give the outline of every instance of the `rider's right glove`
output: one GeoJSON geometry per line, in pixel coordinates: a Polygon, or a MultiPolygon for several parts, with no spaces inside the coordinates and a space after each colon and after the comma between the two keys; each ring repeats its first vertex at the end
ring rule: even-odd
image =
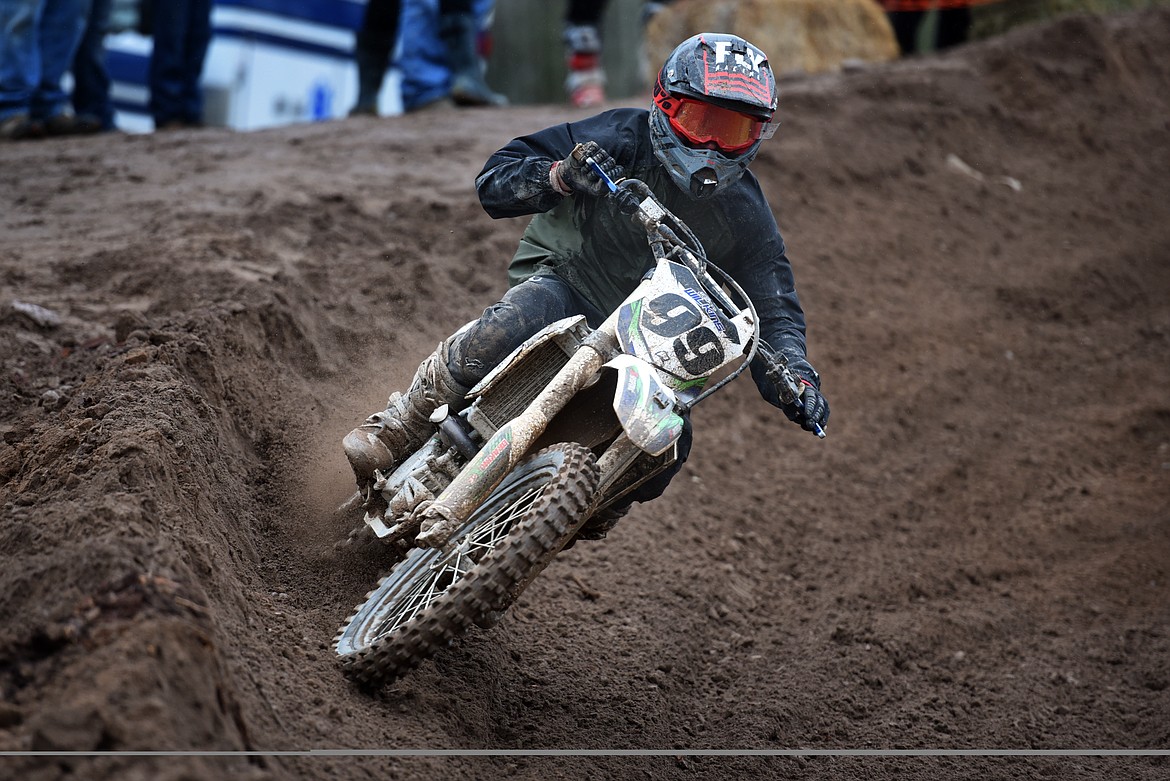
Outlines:
{"type": "Polygon", "coordinates": [[[788,360],[791,373],[804,388],[799,398],[793,404],[786,404],[781,400],[784,394],[781,388],[777,387],[778,382],[766,374],[766,364],[762,362],[752,363],[752,375],[762,395],[767,401],[781,410],[788,419],[810,432],[816,432],[818,427],[823,430],[829,418],[829,406],[827,400],[819,389],[820,377],[810,364],[802,358],[788,360]]]}
{"type": "Polygon", "coordinates": [[[790,420],[800,425],[803,429],[813,432],[824,429],[829,417],[829,406],[827,401],[818,389],[802,378],[801,382],[804,386],[804,390],[797,402],[791,405],[780,405],[781,409],[790,420]]]}
{"type": "Polygon", "coordinates": [[[595,170],[586,161],[591,158],[605,173],[612,180],[616,181],[624,176],[624,172],[620,164],[604,149],[595,142],[590,141],[583,144],[581,150],[554,164],[550,173],[550,182],[555,190],[564,195],[572,193],[587,193],[595,196],[600,195],[607,191],[607,187],[595,170]]]}

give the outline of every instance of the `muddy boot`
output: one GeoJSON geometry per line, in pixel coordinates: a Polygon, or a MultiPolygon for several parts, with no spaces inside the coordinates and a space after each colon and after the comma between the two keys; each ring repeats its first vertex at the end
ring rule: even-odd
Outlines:
{"type": "Polygon", "coordinates": [[[483,79],[482,66],[477,47],[478,26],[474,15],[460,13],[442,15],[440,19],[440,36],[446,48],[452,80],[450,94],[453,101],[459,106],[507,106],[507,100],[503,95],[493,92],[483,79]]]}
{"type": "Polygon", "coordinates": [[[349,433],[343,440],[343,448],[353,470],[359,486],[364,486],[373,479],[375,470],[386,472],[398,465],[404,457],[420,446],[435,430],[428,417],[437,407],[449,403],[454,411],[466,405],[464,398],[469,389],[455,381],[447,367],[448,341],[444,342],[420,364],[410,388],[404,393],[394,393],[389,397],[387,409],[370,416],[363,424],[349,433]]]}

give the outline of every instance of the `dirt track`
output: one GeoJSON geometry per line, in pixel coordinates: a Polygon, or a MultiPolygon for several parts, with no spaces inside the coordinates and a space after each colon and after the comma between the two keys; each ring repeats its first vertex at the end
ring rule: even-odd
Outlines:
{"type": "MultiPolygon", "coordinates": [[[[470,181],[488,154],[511,137],[564,118],[563,107],[432,113],[240,134],[220,130],[30,143],[0,147],[0,476],[0,688],[0,750],[615,749],[1170,749],[1170,233],[1170,11],[1102,19],[1076,17],[925,60],[781,84],[785,126],[755,164],[789,244],[810,322],[810,352],[834,409],[827,441],[816,441],[785,422],[743,381],[696,412],[696,450],[666,497],[633,513],[606,541],[566,552],[497,628],[471,636],[376,697],[357,691],[338,672],[328,647],[338,624],[390,562],[371,551],[335,552],[351,521],[332,512],[352,488],[338,442],[444,336],[496,297],[523,221],[491,221],[478,206],[470,181]],[[45,306],[60,322],[12,309],[13,300],[45,306]]],[[[896,758],[553,758],[0,757],[0,777],[28,779],[691,778],[724,777],[1157,779],[1170,775],[1166,757],[896,758]]]]}

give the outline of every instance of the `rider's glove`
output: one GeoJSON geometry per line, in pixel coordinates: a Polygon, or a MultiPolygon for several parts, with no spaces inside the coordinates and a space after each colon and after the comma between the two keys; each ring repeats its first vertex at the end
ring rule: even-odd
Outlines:
{"type": "Polygon", "coordinates": [[[752,363],[752,374],[762,394],[767,401],[780,409],[788,419],[796,423],[806,430],[816,433],[818,425],[823,430],[829,418],[829,406],[827,400],[819,389],[820,377],[810,364],[802,358],[788,360],[789,369],[803,387],[803,391],[798,399],[792,404],[782,402],[783,390],[776,386],[780,383],[766,374],[765,364],[752,363]]]}
{"type": "Polygon", "coordinates": [[[816,432],[818,428],[823,430],[829,418],[829,406],[826,399],[817,388],[803,378],[799,379],[804,386],[804,390],[797,402],[791,405],[781,405],[781,409],[790,420],[798,424],[807,431],[816,432]]]}
{"type": "Polygon", "coordinates": [[[553,165],[550,171],[550,182],[554,190],[563,195],[574,193],[585,193],[596,196],[605,193],[607,188],[602,179],[587,161],[591,158],[610,179],[615,181],[625,175],[621,165],[605,150],[595,142],[590,141],[583,144],[579,150],[553,165]]]}

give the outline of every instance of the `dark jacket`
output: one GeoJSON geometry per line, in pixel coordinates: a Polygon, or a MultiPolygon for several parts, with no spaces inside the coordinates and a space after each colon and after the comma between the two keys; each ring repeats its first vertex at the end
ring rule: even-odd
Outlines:
{"type": "MultiPolygon", "coordinates": [[[[580,121],[556,126],[513,140],[489,158],[476,181],[480,202],[493,219],[534,214],[508,270],[512,285],[535,274],[557,274],[603,312],[612,312],[636,286],[654,261],[643,232],[632,225],[611,200],[579,195],[560,196],[550,185],[548,173],[553,163],[567,157],[578,142],[595,141],[624,167],[626,175],[644,181],[668,209],[686,223],[702,242],[710,261],[732,275],[756,304],[763,339],[787,355],[794,371],[820,386],[818,377],[806,360],[804,315],[795,290],[791,265],[770,207],[755,177],[750,172],[713,199],[696,200],[676,186],[652,150],[647,110],[620,107],[580,121]]],[[[764,397],[776,405],[775,390],[762,381],[762,366],[752,365],[753,373],[764,397]]]]}

